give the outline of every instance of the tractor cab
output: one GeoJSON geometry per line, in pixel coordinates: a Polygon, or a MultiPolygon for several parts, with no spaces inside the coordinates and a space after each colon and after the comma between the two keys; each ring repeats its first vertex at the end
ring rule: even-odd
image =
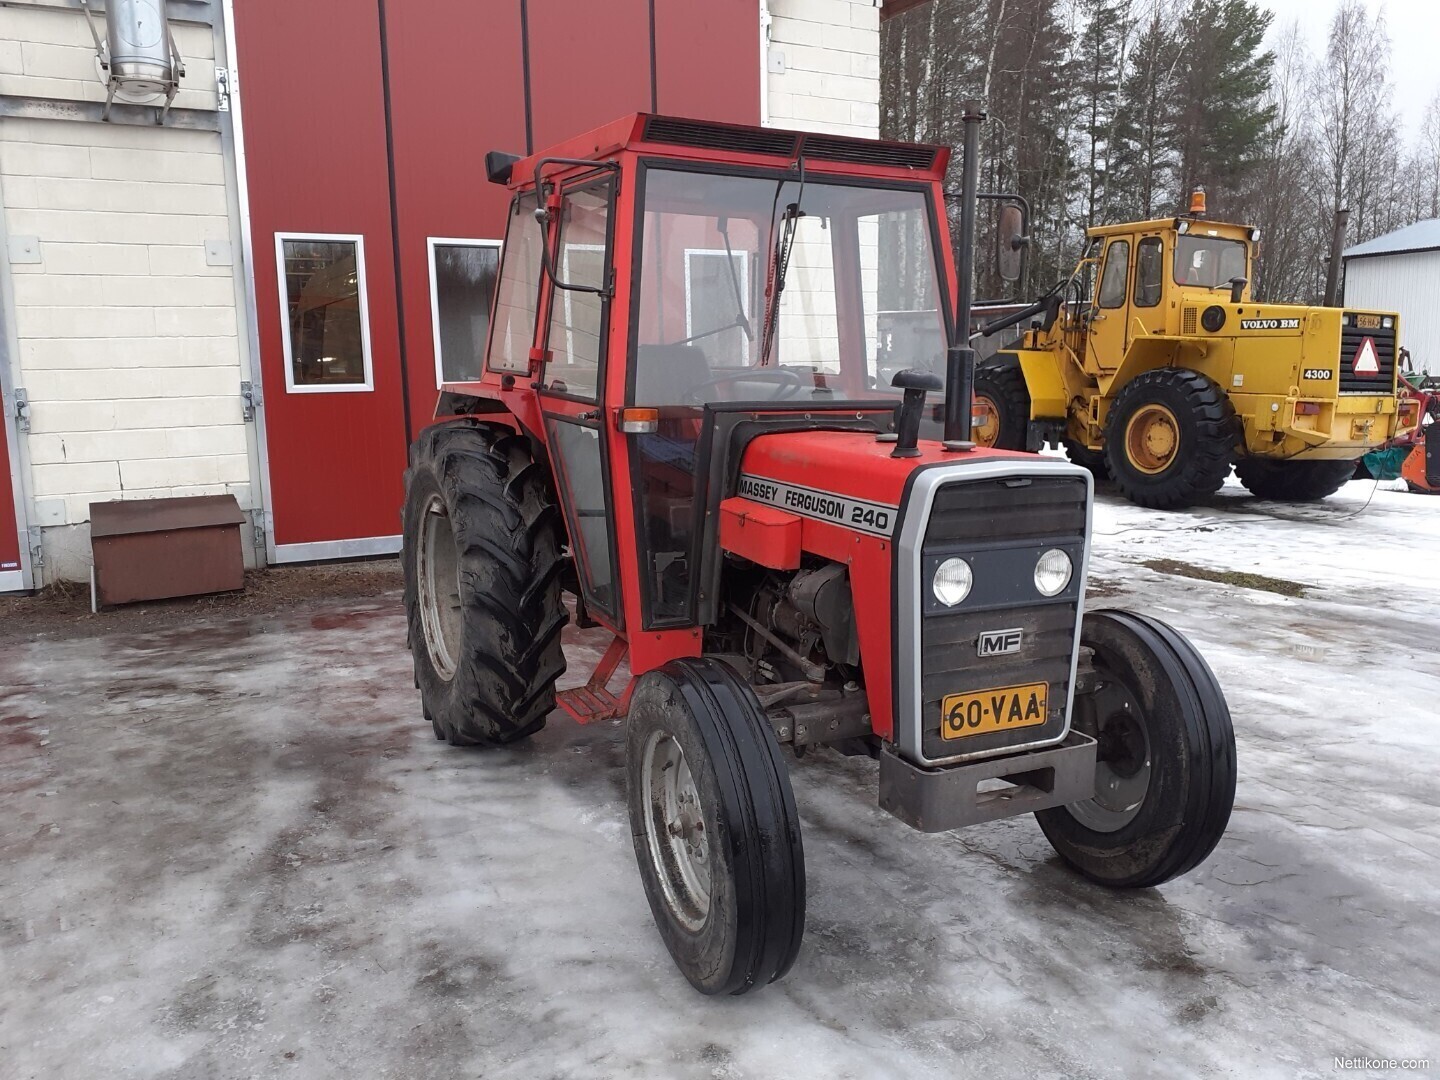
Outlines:
{"type": "Polygon", "coordinates": [[[452,384],[444,401],[496,392],[525,421],[545,430],[561,474],[560,498],[578,553],[576,571],[586,615],[611,626],[661,631],[693,627],[713,612],[714,593],[702,587],[702,563],[714,574],[715,557],[698,543],[704,523],[716,521],[719,500],[734,493],[717,468],[762,431],[799,427],[886,430],[901,396],[885,376],[898,322],[904,321],[906,347],[939,367],[951,338],[948,268],[937,213],[948,150],[636,117],[605,127],[578,142],[529,159],[503,162],[496,175],[514,190],[487,359],[479,384],[452,384]]]}
{"type": "Polygon", "coordinates": [[[1254,242],[1259,231],[1247,226],[1204,220],[1203,192],[1198,192],[1190,216],[1089,228],[1087,248],[1067,286],[1065,330],[1068,344],[1082,361],[1085,371],[1096,378],[1112,374],[1121,366],[1132,342],[1143,337],[1194,334],[1196,314],[1220,300],[1239,305],[1249,301],[1254,242]]]}

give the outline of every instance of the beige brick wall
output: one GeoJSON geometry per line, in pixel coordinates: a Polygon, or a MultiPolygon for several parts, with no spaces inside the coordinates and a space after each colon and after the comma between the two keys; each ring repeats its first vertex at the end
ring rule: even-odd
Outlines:
{"type": "Polygon", "coordinates": [[[879,123],[879,0],[769,0],[770,14],[767,101],[770,125],[865,137],[876,137],[879,123]],[[783,62],[783,74],[772,68],[783,62]]]}
{"type": "MultiPolygon", "coordinates": [[[[11,262],[10,275],[16,349],[13,376],[31,401],[31,433],[25,439],[32,524],[47,529],[47,578],[87,576],[89,503],[112,499],[235,493],[244,509],[252,509],[252,431],[243,421],[239,396],[243,352],[236,311],[238,257],[226,265],[207,265],[206,242],[230,245],[232,233],[227,197],[227,169],[219,133],[165,127],[9,117],[0,118],[0,200],[7,237],[38,237],[40,262],[11,262]]],[[[0,8],[0,94],[103,101],[93,44],[78,7],[54,0],[0,8]]],[[[213,30],[172,20],[188,70],[175,106],[213,111],[215,105],[213,30]]]]}

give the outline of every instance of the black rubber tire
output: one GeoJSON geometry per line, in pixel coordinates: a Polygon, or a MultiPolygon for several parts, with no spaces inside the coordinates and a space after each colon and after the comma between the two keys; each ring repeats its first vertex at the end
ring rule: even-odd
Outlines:
{"type": "Polygon", "coordinates": [[[627,718],[627,782],[630,821],[642,882],[659,932],[679,969],[696,989],[708,995],[746,993],[781,978],[794,964],[804,930],[806,889],[801,830],[788,773],[771,726],[752,689],[729,667],[711,658],[679,658],[638,678],[627,718]],[[652,736],[673,738],[679,745],[695,782],[707,835],[719,839],[708,846],[710,903],[697,930],[688,929],[670,908],[649,843],[646,823],[653,806],[643,782],[643,764],[652,736]]]}
{"type": "Polygon", "coordinates": [[[974,397],[988,399],[998,418],[999,433],[991,446],[997,449],[1026,451],[1031,402],[1023,372],[1015,360],[993,360],[977,365],[974,375],[974,397]]]}
{"type": "Polygon", "coordinates": [[[563,563],[560,518],[548,495],[543,470],[533,460],[528,440],[503,426],[464,420],[426,428],[411,447],[403,515],[403,560],[409,641],[423,710],[438,737],[456,745],[498,745],[522,739],[541,729],[555,705],[555,681],[566,670],[560,634],[569,617],[559,590],[563,563]],[[423,516],[436,498],[443,506],[455,544],[460,612],[453,673],[440,671],[428,645],[421,609],[419,550],[423,516]]]}
{"type": "Polygon", "coordinates": [[[1086,469],[1092,473],[1096,481],[1108,481],[1111,477],[1110,471],[1104,450],[1093,451],[1070,439],[1064,439],[1063,446],[1069,461],[1086,469]]]}
{"type": "MultiPolygon", "coordinates": [[[[1094,650],[1099,680],[1118,679],[1138,704],[1148,741],[1150,779],[1134,818],[1113,833],[1086,827],[1064,806],[1036,813],[1040,826],[1059,855],[1086,878],[1113,888],[1153,887],[1191,870],[1210,854],[1224,833],[1233,806],[1236,783],[1236,748],[1229,710],[1222,691],[1205,661],[1184,636],[1158,619],[1122,610],[1099,610],[1085,614],[1081,642],[1094,650]]],[[[1084,731],[1077,697],[1076,729],[1084,731]]]]}
{"type": "Polygon", "coordinates": [[[1356,476],[1357,462],[1351,460],[1275,461],[1262,458],[1243,458],[1236,465],[1237,476],[1246,489],[1259,498],[1290,502],[1309,502],[1321,500],[1336,492],[1347,482],[1356,476]]]}
{"type": "Polygon", "coordinates": [[[1232,404],[1220,386],[1202,374],[1187,369],[1165,368],[1142,373],[1124,385],[1109,411],[1106,432],[1106,459],[1112,477],[1121,493],[1132,502],[1151,509],[1172,510],[1185,508],[1214,494],[1222,485],[1233,461],[1240,432],[1232,404]],[[1174,416],[1179,428],[1179,444],[1173,461],[1162,471],[1150,475],[1131,463],[1125,444],[1125,429],[1132,415],[1148,404],[1164,405],[1174,416]]]}

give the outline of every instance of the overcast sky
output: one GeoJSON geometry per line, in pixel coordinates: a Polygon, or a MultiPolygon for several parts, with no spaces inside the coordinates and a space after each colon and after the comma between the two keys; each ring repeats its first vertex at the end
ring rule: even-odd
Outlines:
{"type": "MultiPolygon", "coordinates": [[[[1440,5],[1434,0],[1365,0],[1372,11],[1384,11],[1393,52],[1390,61],[1390,78],[1395,90],[1395,105],[1401,117],[1407,142],[1415,137],[1426,105],[1440,87],[1440,5]]],[[[1285,26],[1298,18],[1314,52],[1318,57],[1324,53],[1331,19],[1338,5],[1338,0],[1259,0],[1260,6],[1267,6],[1276,13],[1271,32],[1272,38],[1285,26]]]]}

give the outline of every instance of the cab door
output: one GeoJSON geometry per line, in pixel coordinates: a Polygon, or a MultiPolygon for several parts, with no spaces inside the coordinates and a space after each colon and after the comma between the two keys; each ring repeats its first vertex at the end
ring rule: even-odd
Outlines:
{"type": "Polygon", "coordinates": [[[1099,282],[1090,312],[1087,339],[1086,366],[1092,372],[1111,372],[1119,367],[1128,344],[1129,291],[1133,244],[1130,237],[1116,237],[1109,240],[1104,252],[1099,282]]]}
{"type": "Polygon", "coordinates": [[[580,594],[590,615],[615,630],[623,627],[619,577],[617,571],[611,436],[606,424],[603,391],[614,282],[612,246],[616,184],[613,173],[575,180],[564,187],[550,227],[548,254],[550,272],[544,275],[543,323],[539,336],[543,358],[538,392],[548,445],[553,456],[558,494],[571,543],[580,594]]]}

